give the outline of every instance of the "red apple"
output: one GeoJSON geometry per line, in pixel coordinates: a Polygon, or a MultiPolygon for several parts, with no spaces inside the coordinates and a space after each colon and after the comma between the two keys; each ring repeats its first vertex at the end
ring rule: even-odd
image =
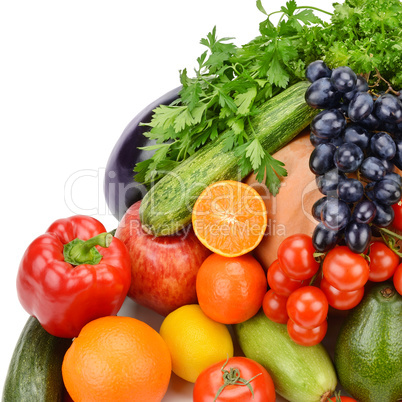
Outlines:
{"type": "Polygon", "coordinates": [[[202,263],[211,253],[197,238],[190,226],[176,235],[157,237],[148,234],[142,230],[139,214],[140,200],[128,209],[120,222],[116,231],[115,236],[124,242],[129,251],[131,259],[132,279],[128,296],[140,305],[147,307],[164,316],[183,305],[196,303],[196,279],[197,273],[202,263]]]}

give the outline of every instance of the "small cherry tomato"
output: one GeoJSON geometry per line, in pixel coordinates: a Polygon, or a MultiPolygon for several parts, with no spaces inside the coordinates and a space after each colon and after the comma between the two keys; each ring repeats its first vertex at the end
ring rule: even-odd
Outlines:
{"type": "Polygon", "coordinates": [[[277,294],[273,289],[270,289],[265,295],[263,299],[262,305],[265,315],[272,321],[283,324],[286,324],[289,317],[288,316],[286,305],[288,297],[277,294]]]}
{"type": "Polygon", "coordinates": [[[324,321],[320,326],[310,329],[305,328],[298,325],[293,321],[289,318],[287,325],[288,334],[293,341],[301,345],[306,346],[312,346],[317,344],[321,342],[325,336],[328,326],[327,320],[324,321]]]}
{"type": "Polygon", "coordinates": [[[252,402],[274,402],[276,398],[274,383],[271,377],[265,368],[255,361],[245,357],[232,357],[227,360],[211,365],[198,376],[193,389],[193,402],[210,402],[215,400],[218,402],[252,402]]]}
{"type": "Polygon", "coordinates": [[[306,282],[298,280],[293,279],[285,275],[280,266],[278,258],[269,266],[267,274],[267,278],[269,286],[272,289],[279,295],[285,296],[289,296],[292,292],[304,285],[307,281],[306,282]]]}
{"type": "Polygon", "coordinates": [[[343,396],[333,396],[335,397],[331,397],[329,400],[333,402],[356,402],[358,401],[352,398],[353,397],[343,396]]]}
{"type": "Polygon", "coordinates": [[[396,229],[402,231],[402,201],[400,201],[397,203],[392,205],[392,207],[394,211],[394,219],[392,223],[392,226],[396,229]]]}
{"type": "Polygon", "coordinates": [[[319,264],[314,257],[315,249],[313,245],[312,239],[310,236],[303,234],[295,234],[284,239],[278,247],[278,257],[279,263],[284,274],[289,277],[296,280],[304,280],[312,277],[319,270],[319,264]]]}
{"type": "Polygon", "coordinates": [[[328,281],[323,277],[320,283],[320,287],[326,296],[329,305],[334,308],[338,310],[348,310],[358,305],[362,299],[364,295],[364,287],[358,289],[353,291],[341,291],[330,285],[328,281]]]}
{"type": "Polygon", "coordinates": [[[402,295],[402,264],[399,264],[394,274],[393,278],[393,282],[394,286],[398,293],[402,295]]]}
{"type": "Polygon", "coordinates": [[[346,291],[354,291],[364,286],[369,278],[369,266],[367,260],[360,255],[353,252],[346,246],[338,246],[328,252],[323,263],[323,275],[332,286],[339,290],[346,291]]]}
{"type": "Polygon", "coordinates": [[[291,320],[296,324],[302,327],[309,329],[315,328],[322,324],[326,319],[328,311],[328,302],[324,293],[320,288],[313,286],[308,286],[295,290],[289,297],[287,301],[287,312],[291,320]]]}
{"type": "Polygon", "coordinates": [[[371,243],[370,248],[369,254],[370,260],[369,265],[370,271],[369,276],[369,280],[375,282],[381,282],[386,280],[392,277],[399,263],[399,257],[385,244],[379,241],[371,243]]]}

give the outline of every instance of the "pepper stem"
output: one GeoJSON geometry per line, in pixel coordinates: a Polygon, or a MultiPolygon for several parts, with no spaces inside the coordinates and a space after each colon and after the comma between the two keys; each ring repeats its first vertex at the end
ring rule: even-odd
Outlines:
{"type": "Polygon", "coordinates": [[[105,232],[97,235],[85,241],[79,239],[75,239],[70,242],[65,244],[63,253],[65,261],[75,266],[83,264],[87,264],[94,265],[98,264],[102,260],[102,256],[99,252],[94,246],[99,246],[103,248],[109,247],[113,239],[113,235],[109,232],[105,232]]]}

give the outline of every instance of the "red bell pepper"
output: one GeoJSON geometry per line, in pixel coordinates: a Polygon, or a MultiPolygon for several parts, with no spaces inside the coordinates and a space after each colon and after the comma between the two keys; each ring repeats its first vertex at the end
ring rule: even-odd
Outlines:
{"type": "Polygon", "coordinates": [[[129,254],[125,245],[106,230],[102,223],[92,217],[77,215],[72,217],[55,221],[44,234],[35,239],[26,250],[21,261],[17,277],[17,289],[19,300],[26,311],[37,318],[46,331],[55,336],[69,338],[76,337],[84,325],[92,320],[103,316],[116,315],[123,303],[131,283],[131,268],[129,254]]]}

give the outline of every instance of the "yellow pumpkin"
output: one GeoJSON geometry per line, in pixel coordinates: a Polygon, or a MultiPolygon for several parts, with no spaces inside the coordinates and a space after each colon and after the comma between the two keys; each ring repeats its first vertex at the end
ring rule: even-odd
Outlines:
{"type": "Polygon", "coordinates": [[[309,131],[305,130],[293,140],[272,156],[284,163],[288,173],[281,181],[281,186],[277,195],[273,198],[265,184],[256,182],[255,175],[250,175],[246,180],[247,184],[253,186],[263,198],[267,208],[268,225],[264,238],[254,251],[255,256],[267,271],[269,266],[277,257],[277,250],[282,240],[293,234],[302,233],[312,236],[314,229],[318,222],[310,215],[313,203],[323,196],[319,191],[315,182],[315,175],[309,170],[309,161],[310,155],[314,148],[310,142],[309,131]]]}

